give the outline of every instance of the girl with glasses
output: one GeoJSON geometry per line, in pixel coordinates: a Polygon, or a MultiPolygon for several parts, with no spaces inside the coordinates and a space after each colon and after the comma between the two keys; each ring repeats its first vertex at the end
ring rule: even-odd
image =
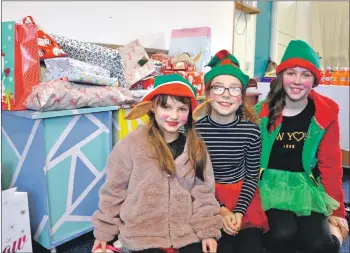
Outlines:
{"type": "Polygon", "coordinates": [[[194,118],[200,118],[195,125],[197,129],[207,146],[213,166],[216,185],[215,189],[217,199],[221,206],[220,213],[224,220],[223,236],[218,243],[218,253],[260,253],[262,249],[262,236],[268,229],[268,222],[261,205],[259,192],[257,188],[260,165],[261,138],[259,128],[256,124],[256,117],[254,111],[245,104],[245,91],[249,78],[239,69],[239,63],[235,57],[226,50],[218,52],[208,65],[212,69],[205,74],[205,85],[207,101],[201,104],[194,112],[194,118]]]}

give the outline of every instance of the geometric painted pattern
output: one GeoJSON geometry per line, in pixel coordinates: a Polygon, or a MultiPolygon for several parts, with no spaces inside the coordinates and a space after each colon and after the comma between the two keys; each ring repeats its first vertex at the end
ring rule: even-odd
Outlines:
{"type": "Polygon", "coordinates": [[[113,117],[112,121],[113,129],[113,142],[112,144],[113,146],[131,132],[143,125],[144,125],[148,124],[149,120],[149,116],[147,114],[141,117],[134,120],[125,120],[124,117],[126,115],[130,112],[131,109],[127,108],[122,108],[116,111],[113,111],[113,117]]]}
{"type": "Polygon", "coordinates": [[[24,191],[28,192],[32,237],[46,248],[53,248],[82,234],[92,229],[91,216],[98,206],[98,191],[105,180],[106,165],[107,159],[112,147],[112,111],[101,112],[50,118],[36,119],[31,119],[20,117],[15,113],[7,112],[2,115],[2,146],[3,158],[2,162],[3,172],[2,182],[5,188],[18,187],[18,191],[24,191]]]}

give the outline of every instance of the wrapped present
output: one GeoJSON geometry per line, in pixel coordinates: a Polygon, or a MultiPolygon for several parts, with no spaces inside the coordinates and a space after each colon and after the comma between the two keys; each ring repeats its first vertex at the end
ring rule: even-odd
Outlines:
{"type": "Polygon", "coordinates": [[[193,64],[192,65],[184,61],[185,62],[179,62],[171,63],[171,60],[167,62],[163,65],[163,69],[166,70],[183,71],[195,71],[195,68],[193,64]]]}
{"type": "Polygon", "coordinates": [[[43,31],[40,27],[36,25],[33,19],[31,16],[28,16],[23,19],[23,23],[30,23],[37,26],[37,30],[38,42],[38,47],[39,51],[38,51],[40,59],[45,59],[57,57],[62,57],[66,56],[65,52],[63,50],[51,36],[43,31]]]}
{"type": "Polygon", "coordinates": [[[153,89],[154,82],[155,78],[155,76],[149,76],[139,81],[132,86],[131,89],[142,89],[146,90],[153,89]]]}
{"type": "Polygon", "coordinates": [[[136,41],[132,41],[126,45],[119,47],[118,50],[123,59],[125,66],[124,72],[126,77],[126,79],[130,86],[134,84],[138,81],[151,74],[155,72],[155,68],[153,64],[149,59],[149,57],[143,46],[142,46],[138,40],[134,40],[136,41]]]}
{"type": "Polygon", "coordinates": [[[15,187],[2,192],[2,231],[5,233],[2,233],[2,247],[1,252],[33,252],[32,249],[31,231],[29,214],[28,201],[28,197],[26,192],[17,192],[15,187]]]}
{"type": "Polygon", "coordinates": [[[101,85],[104,86],[115,86],[115,87],[119,86],[118,80],[117,78],[107,77],[102,76],[77,70],[76,70],[71,71],[57,72],[46,71],[44,81],[45,82],[57,79],[61,79],[66,77],[69,81],[87,84],[101,85]]]}
{"type": "Polygon", "coordinates": [[[129,89],[120,87],[104,86],[81,85],[69,82],[66,80],[53,80],[46,83],[42,83],[34,87],[32,92],[27,99],[25,105],[30,109],[40,111],[47,111],[69,109],[74,109],[86,107],[101,107],[134,103],[136,101],[129,89]]]}
{"type": "Polygon", "coordinates": [[[130,87],[126,81],[124,73],[124,63],[122,58],[118,50],[104,47],[93,44],[72,39],[57,35],[51,35],[60,45],[66,53],[68,57],[85,62],[102,67],[109,70],[111,74],[111,77],[117,78],[120,86],[123,87],[130,87]]]}
{"type": "Polygon", "coordinates": [[[27,96],[30,94],[32,87],[40,83],[40,69],[37,40],[37,29],[35,25],[31,24],[20,24],[13,21],[2,22],[2,41],[1,46],[2,68],[1,76],[2,82],[2,110],[21,110],[25,109],[24,102],[27,96]]]}
{"type": "Polygon", "coordinates": [[[189,54],[185,53],[181,53],[173,57],[168,56],[164,57],[163,55],[157,55],[154,60],[159,62],[161,66],[161,71],[164,70],[186,71],[195,71],[195,62],[199,59],[199,55],[193,59],[191,58],[189,54]]]}
{"type": "Polygon", "coordinates": [[[155,68],[155,73],[156,75],[160,75],[163,68],[165,64],[168,64],[168,61],[171,60],[171,57],[167,55],[160,53],[156,53],[158,54],[153,54],[150,61],[152,62],[155,68]]]}
{"type": "Polygon", "coordinates": [[[177,73],[181,75],[187,80],[195,87],[197,92],[197,96],[201,96],[204,95],[204,74],[203,72],[189,71],[176,71],[170,70],[172,71],[165,70],[161,72],[166,75],[169,74],[177,73]]]}
{"type": "Polygon", "coordinates": [[[136,102],[141,102],[143,97],[148,93],[151,91],[144,89],[137,89],[135,90],[130,90],[130,91],[133,95],[133,97],[138,101],[136,102]]]}
{"type": "Polygon", "coordinates": [[[66,57],[62,58],[58,58],[48,59],[44,60],[47,69],[52,73],[57,72],[55,73],[64,72],[69,72],[73,70],[76,70],[80,72],[85,72],[106,77],[110,77],[111,75],[109,70],[101,67],[84,62],[70,58],[66,57]]]}
{"type": "Polygon", "coordinates": [[[162,63],[162,62],[166,61],[171,60],[172,57],[169,56],[165,54],[160,53],[156,53],[157,54],[153,54],[151,57],[152,60],[157,61],[162,63]]]}

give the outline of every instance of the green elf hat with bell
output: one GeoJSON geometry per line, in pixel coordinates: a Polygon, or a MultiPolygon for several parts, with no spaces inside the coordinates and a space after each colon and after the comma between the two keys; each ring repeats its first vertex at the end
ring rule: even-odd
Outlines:
{"type": "Polygon", "coordinates": [[[299,67],[305,68],[312,72],[316,79],[316,83],[319,84],[321,78],[320,67],[320,62],[319,55],[305,42],[301,40],[292,40],[288,45],[280,63],[276,69],[276,74],[277,74],[284,70],[288,68],[299,67]]]}
{"type": "Polygon", "coordinates": [[[243,73],[240,67],[239,61],[237,60],[235,56],[234,56],[226,50],[222,50],[218,52],[217,52],[210,62],[206,65],[211,68],[204,76],[205,86],[206,91],[209,87],[210,83],[216,76],[223,75],[230,75],[235,77],[240,80],[244,89],[246,89],[248,84],[249,76],[243,73]]]}
{"type": "Polygon", "coordinates": [[[192,111],[196,108],[198,104],[196,100],[196,91],[194,87],[185,79],[181,75],[177,74],[171,74],[165,75],[155,77],[154,88],[142,98],[142,101],[133,108],[124,118],[130,120],[139,118],[143,116],[148,113],[152,108],[152,101],[156,96],[160,95],[164,95],[185,97],[189,97],[191,100],[191,109],[192,111]]]}
{"type": "MultiPolygon", "coordinates": [[[[212,68],[204,75],[205,91],[209,89],[211,81],[217,76],[224,75],[230,75],[235,77],[239,79],[244,89],[246,89],[248,85],[249,80],[249,76],[243,73],[240,67],[239,61],[230,53],[226,50],[222,50],[217,52],[210,62],[206,66],[212,68]]],[[[194,111],[192,115],[194,120],[197,120],[202,117],[209,113],[209,105],[212,100],[208,99],[200,104],[194,111]]]]}

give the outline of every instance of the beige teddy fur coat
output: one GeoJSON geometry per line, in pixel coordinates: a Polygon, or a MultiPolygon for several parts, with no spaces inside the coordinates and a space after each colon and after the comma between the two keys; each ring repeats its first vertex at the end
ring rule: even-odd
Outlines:
{"type": "Polygon", "coordinates": [[[159,168],[157,160],[153,158],[148,143],[147,127],[143,126],[129,134],[115,146],[108,159],[106,181],[100,190],[99,210],[95,212],[92,218],[95,238],[101,241],[111,241],[117,234],[124,247],[133,250],[140,250],[150,248],[179,248],[209,238],[219,239],[221,235],[222,219],[219,213],[220,208],[214,194],[215,184],[211,162],[208,155],[204,182],[194,176],[190,171],[190,166],[186,143],[183,153],[175,160],[176,168],[176,175],[172,177],[159,168]]]}

